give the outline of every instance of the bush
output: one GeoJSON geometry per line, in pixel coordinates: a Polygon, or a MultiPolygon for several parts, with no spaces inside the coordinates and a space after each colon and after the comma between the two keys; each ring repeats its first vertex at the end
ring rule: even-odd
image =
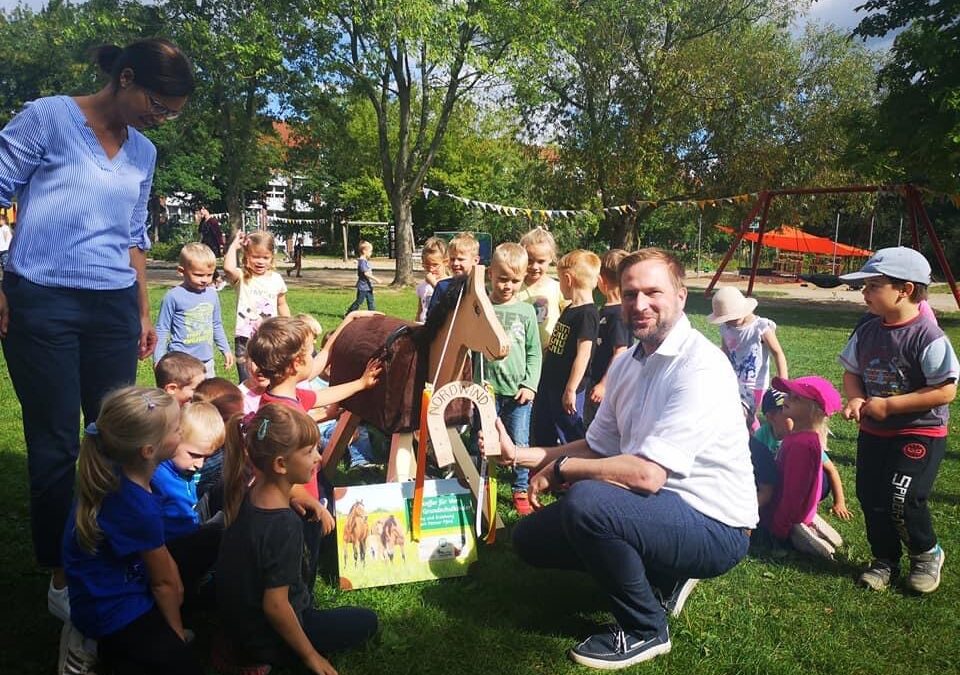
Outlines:
{"type": "Polygon", "coordinates": [[[178,261],[180,251],[184,243],[176,242],[154,242],[148,254],[149,257],[155,260],[174,262],[178,261]]]}

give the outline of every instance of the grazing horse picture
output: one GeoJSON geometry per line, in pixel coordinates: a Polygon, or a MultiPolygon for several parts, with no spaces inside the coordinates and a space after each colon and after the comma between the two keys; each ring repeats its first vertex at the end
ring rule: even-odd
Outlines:
{"type": "Polygon", "coordinates": [[[392,563],[394,560],[395,551],[399,546],[399,552],[404,563],[406,562],[405,547],[405,539],[402,528],[393,514],[377,523],[382,525],[380,535],[380,545],[381,557],[392,563]]]}
{"type": "Polygon", "coordinates": [[[346,544],[352,544],[354,566],[366,565],[366,550],[369,528],[366,511],[362,500],[358,500],[352,506],[349,511],[343,533],[344,548],[343,552],[344,566],[347,562],[347,555],[346,544]]]}

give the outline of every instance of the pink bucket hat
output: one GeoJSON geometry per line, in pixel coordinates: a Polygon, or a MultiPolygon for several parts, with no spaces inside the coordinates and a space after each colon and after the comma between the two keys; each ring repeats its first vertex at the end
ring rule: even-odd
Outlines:
{"type": "Polygon", "coordinates": [[[827,380],[819,376],[805,376],[789,380],[778,377],[773,378],[771,385],[774,389],[800,397],[810,399],[819,404],[828,417],[842,409],[842,401],[841,396],[834,386],[827,380]]]}

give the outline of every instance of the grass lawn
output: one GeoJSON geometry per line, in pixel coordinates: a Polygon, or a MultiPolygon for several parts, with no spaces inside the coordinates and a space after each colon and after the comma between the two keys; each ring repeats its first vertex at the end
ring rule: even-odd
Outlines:
{"type": "MultiPolygon", "coordinates": [[[[960,663],[960,573],[960,487],[960,453],[950,446],[931,501],[936,526],[948,558],[941,589],[929,597],[908,596],[898,590],[875,594],[854,587],[853,579],[869,555],[854,489],[855,425],[838,420],[832,424],[831,457],[841,471],[854,521],[832,521],[848,543],[836,564],[818,563],[756,542],[748,557],[728,575],[702,583],[691,597],[682,616],[670,622],[674,652],[631,670],[648,673],[864,673],[956,673],[960,663]]],[[[364,650],[336,656],[333,660],[341,674],[550,673],[587,672],[566,659],[565,649],[608,619],[603,594],[586,576],[529,569],[514,556],[507,531],[493,547],[481,548],[479,562],[470,577],[345,593],[319,583],[316,592],[320,605],[361,604],[379,612],[382,628],[378,641],[364,650]]],[[[30,541],[26,464],[19,409],[4,363],[0,361],[0,537],[4,543],[0,564],[0,673],[45,674],[54,672],[60,624],[47,613],[44,600],[48,576],[35,569],[30,541]]],[[[793,376],[819,373],[839,384],[841,372],[835,359],[859,313],[764,297],[759,312],[777,322],[793,376]]],[[[333,327],[352,298],[352,292],[292,290],[288,299],[293,310],[313,312],[327,329],[333,327]]],[[[377,305],[388,313],[410,317],[417,303],[413,293],[377,289],[377,305]]],[[[716,341],[719,333],[704,321],[710,305],[698,291],[689,298],[687,310],[696,326],[716,341]]],[[[222,294],[228,334],[232,332],[235,295],[230,290],[222,294]]],[[[960,316],[952,315],[942,322],[955,345],[960,345],[960,316]]],[[[501,482],[501,513],[509,528],[516,518],[507,508],[509,484],[501,482]]],[[[144,384],[153,382],[148,364],[141,365],[139,380],[144,384]]],[[[950,438],[956,437],[960,407],[954,405],[950,438]]],[[[164,289],[156,287],[150,294],[156,310],[164,289]]]]}

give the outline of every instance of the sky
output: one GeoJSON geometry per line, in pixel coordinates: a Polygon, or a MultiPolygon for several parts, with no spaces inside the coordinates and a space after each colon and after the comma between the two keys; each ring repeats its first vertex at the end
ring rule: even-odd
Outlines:
{"type": "MultiPolygon", "coordinates": [[[[855,7],[861,4],[866,0],[818,0],[813,3],[808,17],[816,20],[833,23],[842,28],[851,29],[856,26],[863,14],[854,12],[855,7]]],[[[44,6],[48,0],[22,0],[23,4],[35,10],[44,6]]],[[[13,8],[18,4],[17,0],[0,0],[0,9],[8,10],[13,8]]]]}

